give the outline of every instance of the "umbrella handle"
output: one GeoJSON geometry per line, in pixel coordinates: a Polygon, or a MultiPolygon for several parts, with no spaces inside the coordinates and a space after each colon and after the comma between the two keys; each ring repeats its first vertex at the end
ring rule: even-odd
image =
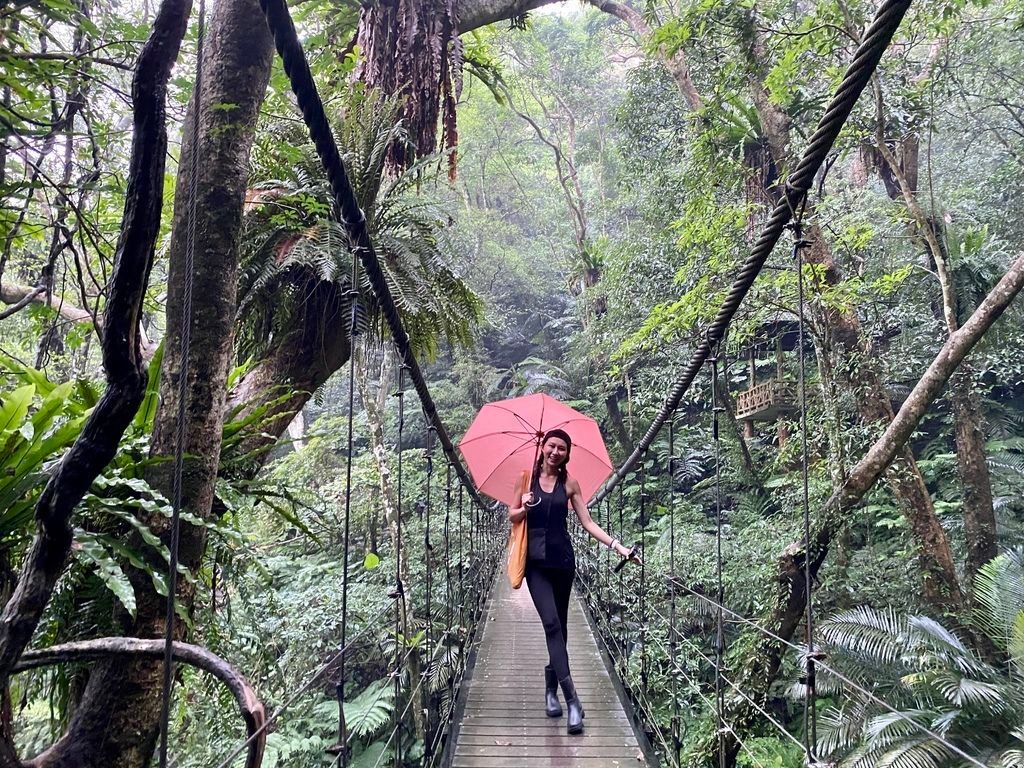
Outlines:
{"type": "Polygon", "coordinates": [[[627,562],[636,558],[640,549],[640,544],[638,543],[633,546],[625,557],[613,568],[613,572],[617,573],[621,571],[627,562]]]}

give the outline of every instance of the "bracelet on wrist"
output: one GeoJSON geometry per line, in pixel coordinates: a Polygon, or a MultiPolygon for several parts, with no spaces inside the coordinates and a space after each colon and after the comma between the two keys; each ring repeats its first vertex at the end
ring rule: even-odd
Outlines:
{"type": "Polygon", "coordinates": [[[611,551],[615,551],[615,547],[619,542],[618,538],[614,538],[605,546],[611,551]]]}

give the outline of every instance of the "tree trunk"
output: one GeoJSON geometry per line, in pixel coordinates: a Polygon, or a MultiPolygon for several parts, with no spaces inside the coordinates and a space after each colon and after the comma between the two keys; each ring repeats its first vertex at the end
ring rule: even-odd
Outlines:
{"type": "MultiPolygon", "coordinates": [[[[300,308],[294,331],[285,338],[275,342],[260,361],[247,373],[230,393],[228,405],[230,409],[240,408],[241,416],[254,409],[270,404],[258,430],[240,448],[246,454],[265,453],[275,445],[279,437],[317,390],[348,361],[350,315],[341,288],[336,284],[323,281],[311,281],[302,292],[306,297],[300,308]],[[290,393],[286,400],[279,400],[285,387],[290,393]]],[[[253,457],[261,465],[262,458],[253,457]]]]}
{"type": "Polygon", "coordinates": [[[619,406],[619,401],[625,394],[624,388],[620,386],[605,398],[605,404],[613,433],[626,456],[633,452],[633,442],[626,427],[623,415],[619,406]]]}
{"type": "Polygon", "coordinates": [[[716,389],[718,404],[723,410],[724,418],[727,425],[727,440],[733,442],[740,460],[740,466],[745,477],[745,483],[754,487],[758,495],[764,498],[771,498],[764,486],[763,479],[755,464],[745,439],[745,426],[753,423],[748,421],[741,426],[736,417],[736,405],[727,388],[727,381],[724,376],[720,376],[716,389]]]}
{"type": "MultiPolygon", "coordinates": [[[[898,454],[887,477],[891,490],[910,525],[922,571],[924,600],[941,614],[953,612],[962,607],[963,601],[955,566],[947,538],[935,512],[934,505],[911,451],[905,446],[898,454]]],[[[865,424],[888,423],[894,418],[890,398],[871,360],[871,351],[863,340],[859,319],[854,312],[825,307],[818,310],[817,325],[824,328],[840,358],[841,370],[845,371],[856,401],[859,417],[865,424]]],[[[750,70],[749,83],[751,94],[775,167],[784,171],[793,165],[790,155],[790,117],[770,100],[763,81],[763,69],[769,59],[762,32],[751,13],[743,32],[746,38],[746,54],[750,70]]],[[[824,284],[810,289],[837,285],[843,280],[821,230],[817,225],[807,227],[805,239],[811,244],[804,251],[804,262],[824,267],[824,284]]],[[[769,197],[777,194],[777,190],[764,190],[769,197]]]]}
{"type": "Polygon", "coordinates": [[[981,426],[984,418],[976,395],[970,385],[970,378],[965,371],[959,376],[966,381],[956,382],[950,388],[955,420],[956,446],[958,473],[963,492],[964,537],[967,553],[968,577],[971,581],[981,567],[997,556],[998,552],[993,498],[985,448],[985,437],[981,426]]]}
{"type": "MultiPolygon", "coordinates": [[[[190,157],[197,150],[201,157],[196,187],[195,300],[192,322],[184,448],[187,458],[182,483],[182,508],[204,518],[210,514],[220,454],[226,376],[231,362],[237,279],[237,244],[248,177],[249,153],[270,70],[273,45],[263,16],[254,0],[225,0],[215,5],[205,48],[198,142],[190,135],[182,150],[171,241],[167,309],[167,340],[160,389],[160,403],[151,450],[154,457],[173,456],[177,426],[178,382],[182,359],[178,341],[183,324],[184,258],[187,239],[190,157]]],[[[161,696],[162,664],[151,661],[100,664],[94,671],[67,735],[51,751],[44,765],[63,768],[137,768],[148,765],[157,738],[161,696]]],[[[163,634],[166,605],[144,573],[132,573],[139,607],[132,631],[139,637],[157,637],[163,634]]],[[[192,570],[199,564],[205,543],[205,527],[183,525],[179,550],[182,565],[192,570]]],[[[149,478],[153,486],[170,495],[169,462],[165,462],[149,478]]],[[[167,520],[159,515],[145,517],[143,521],[167,541],[167,520]]],[[[192,595],[187,583],[180,583],[179,598],[190,608],[192,595]]]]}
{"type": "MultiPolygon", "coordinates": [[[[23,564],[19,582],[0,619],[0,683],[5,689],[10,675],[31,637],[65,564],[72,540],[70,515],[103,467],[110,461],[145,392],[147,377],[140,351],[138,328],[161,218],[167,140],[165,114],[166,86],[188,22],[190,0],[169,0],[163,4],[138,61],[132,86],[134,129],[124,216],[115,257],[115,264],[104,320],[107,331],[103,345],[103,361],[108,383],[106,392],[42,493],[36,511],[38,534],[23,564]]],[[[10,743],[0,744],[0,764],[13,767],[19,764],[10,743]]],[[[82,765],[74,751],[66,765],[82,765]]]]}
{"type": "MultiPolygon", "coordinates": [[[[988,471],[982,409],[968,369],[952,379],[950,386],[950,398],[953,413],[958,475],[963,493],[962,511],[967,559],[967,578],[972,582],[975,572],[997,554],[996,525],[990,477],[988,471]]],[[[914,237],[924,245],[934,265],[941,295],[940,314],[950,335],[959,329],[959,308],[943,224],[937,211],[925,212],[917,198],[919,143],[914,135],[901,141],[902,157],[896,158],[886,141],[884,104],[880,81],[875,78],[876,117],[876,150],[881,159],[880,170],[894,182],[885,184],[892,199],[902,196],[911,218],[909,226],[914,237]]]]}
{"type": "MultiPolygon", "coordinates": [[[[909,447],[904,446],[896,455],[886,477],[895,498],[910,526],[922,574],[922,596],[926,602],[942,614],[956,612],[963,604],[956,568],[946,535],[936,514],[933,503],[915,459],[909,447]]],[[[891,399],[871,361],[871,353],[863,342],[859,320],[854,313],[831,308],[822,309],[819,322],[828,326],[835,349],[846,362],[840,362],[841,369],[847,371],[848,382],[853,392],[860,420],[866,424],[888,424],[893,418],[891,399]]],[[[818,226],[808,228],[808,240],[812,243],[806,252],[805,262],[824,266],[825,285],[835,285],[842,279],[818,226]]]]}

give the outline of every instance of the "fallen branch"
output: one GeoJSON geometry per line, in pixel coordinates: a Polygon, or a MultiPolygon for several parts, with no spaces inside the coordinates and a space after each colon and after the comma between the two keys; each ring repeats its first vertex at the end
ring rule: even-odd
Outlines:
{"type": "MultiPolygon", "coordinates": [[[[76,439],[45,486],[36,507],[36,535],[23,561],[16,588],[0,616],[0,688],[4,688],[36,629],[66,563],[72,541],[70,515],[92,483],[116,453],[120,441],[142,400],[148,379],[140,342],[140,320],[161,221],[167,144],[165,111],[167,84],[187,26],[192,0],[164,0],[154,21],[151,34],[138,59],[132,90],[134,129],[123,218],[103,322],[102,358],[107,381],[106,390],[76,439]]],[[[0,764],[17,764],[12,743],[0,738],[0,764]]]]}
{"type": "MultiPolygon", "coordinates": [[[[245,768],[260,768],[266,741],[266,710],[248,681],[230,664],[204,647],[176,641],[172,646],[175,661],[187,664],[210,674],[223,682],[235,698],[245,722],[249,744],[245,768]]],[[[63,644],[25,653],[13,668],[16,673],[62,663],[106,660],[125,657],[134,658],[163,659],[164,640],[120,637],[111,637],[63,644]]],[[[23,764],[25,768],[39,768],[46,765],[47,752],[23,764]]]]}

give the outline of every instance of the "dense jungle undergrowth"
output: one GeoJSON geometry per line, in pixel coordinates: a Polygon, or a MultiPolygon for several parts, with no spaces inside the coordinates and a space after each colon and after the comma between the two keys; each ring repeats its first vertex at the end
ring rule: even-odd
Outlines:
{"type": "MultiPolygon", "coordinates": [[[[270,714],[263,767],[335,765],[340,694],[351,767],[436,765],[480,605],[503,557],[504,511],[472,504],[448,464],[392,344],[379,302],[357,263],[255,0],[220,0],[208,9],[202,45],[189,1],[41,0],[0,5],[0,604],[0,765],[78,768],[155,766],[161,703],[161,661],[135,653],[87,658],[63,647],[70,642],[164,637],[176,440],[184,438],[177,639],[205,648],[245,678],[270,714]],[[33,653],[59,646],[54,664],[19,671],[33,653]],[[185,313],[187,261],[194,259],[192,315],[185,313]]],[[[815,752],[824,765],[888,768],[1024,765],[1024,302],[1011,303],[946,384],[881,479],[838,521],[825,513],[930,364],[1024,251],[1024,5],[1018,0],[932,0],[913,5],[815,182],[804,216],[803,310],[791,242],[779,243],[721,346],[715,399],[708,368],[698,378],[640,466],[594,515],[625,541],[643,543],[645,566],[618,578],[600,558],[586,568],[590,609],[620,655],[617,666],[663,765],[718,765],[714,678],[715,620],[717,518],[722,520],[725,673],[748,683],[785,734],[726,691],[729,766],[803,767],[807,681],[799,644],[772,659],[749,627],[772,619],[786,566],[804,552],[799,327],[804,327],[808,499],[812,523],[830,535],[814,581],[815,641],[839,675],[817,672],[815,752]],[[719,461],[711,425],[719,414],[719,461]]],[[[544,391],[597,418],[616,464],[633,451],[722,301],[877,8],[866,1],[598,0],[400,0],[381,4],[306,0],[291,9],[395,301],[447,431],[457,439],[486,401],[544,391]]],[[[246,730],[234,693],[208,668],[178,664],[168,746],[178,768],[244,765],[246,730]]]]}

